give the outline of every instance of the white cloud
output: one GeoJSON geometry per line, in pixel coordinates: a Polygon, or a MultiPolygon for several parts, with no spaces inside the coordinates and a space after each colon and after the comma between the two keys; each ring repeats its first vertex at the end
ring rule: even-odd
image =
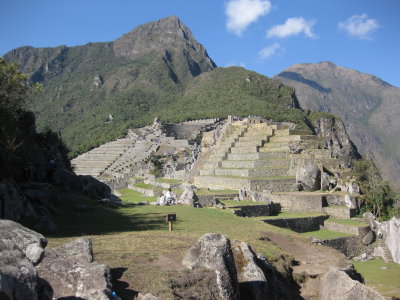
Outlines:
{"type": "Polygon", "coordinates": [[[271,45],[264,48],[260,51],[259,52],[259,57],[262,61],[263,60],[267,59],[276,54],[281,54],[284,52],[284,48],[278,43],[275,43],[271,45]]]}
{"type": "Polygon", "coordinates": [[[295,17],[287,19],[285,23],[281,25],[277,25],[268,30],[267,35],[269,37],[275,37],[284,38],[293,35],[297,35],[303,32],[305,36],[309,38],[317,38],[318,36],[312,32],[312,26],[316,23],[313,19],[308,21],[301,17],[295,17]]]}
{"type": "Polygon", "coordinates": [[[260,17],[264,15],[268,14],[271,9],[271,5],[270,1],[266,0],[232,0],[227,3],[225,13],[227,16],[227,27],[228,31],[232,32],[240,37],[244,31],[250,24],[254,22],[260,17]]]}
{"type": "Polygon", "coordinates": [[[246,63],[244,62],[240,62],[239,64],[235,62],[229,62],[224,66],[226,67],[239,66],[245,68],[246,68],[246,63]]]}
{"type": "Polygon", "coordinates": [[[349,35],[359,39],[364,39],[368,40],[372,39],[371,35],[375,30],[379,28],[379,25],[376,19],[368,18],[368,14],[364,14],[360,15],[354,15],[345,21],[343,22],[339,22],[338,25],[339,28],[347,32],[349,35]]]}

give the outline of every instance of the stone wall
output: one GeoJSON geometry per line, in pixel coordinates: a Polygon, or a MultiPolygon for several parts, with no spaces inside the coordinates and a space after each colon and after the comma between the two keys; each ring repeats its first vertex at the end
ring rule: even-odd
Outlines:
{"type": "Polygon", "coordinates": [[[321,225],[323,225],[324,221],[324,220],[328,218],[328,216],[318,216],[316,217],[295,218],[277,219],[267,219],[263,220],[264,222],[277,227],[286,228],[292,230],[296,232],[304,232],[315,231],[319,230],[321,225]]]}
{"type": "Polygon", "coordinates": [[[346,233],[351,234],[358,236],[364,236],[371,230],[369,226],[354,226],[332,222],[325,222],[324,227],[329,230],[333,231],[346,233]]]}
{"type": "Polygon", "coordinates": [[[272,194],[270,197],[273,202],[280,203],[283,211],[292,211],[307,212],[314,211],[318,212],[322,211],[323,201],[321,196],[315,195],[317,196],[309,195],[301,195],[279,194],[272,194]]]}
{"type": "Polygon", "coordinates": [[[357,236],[351,236],[349,237],[343,237],[334,239],[324,240],[323,243],[327,246],[331,247],[342,253],[348,257],[354,257],[359,255],[363,253],[367,250],[367,246],[362,245],[362,238],[361,238],[357,236]]]}
{"type": "Polygon", "coordinates": [[[276,215],[280,210],[280,205],[278,204],[269,204],[265,205],[257,205],[239,206],[231,207],[235,209],[234,212],[237,216],[246,217],[252,217],[265,216],[276,215]]]}

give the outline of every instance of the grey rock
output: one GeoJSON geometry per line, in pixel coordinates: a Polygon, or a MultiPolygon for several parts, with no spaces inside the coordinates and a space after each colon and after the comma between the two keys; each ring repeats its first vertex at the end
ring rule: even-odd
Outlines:
{"type": "Polygon", "coordinates": [[[138,294],[137,300],[161,300],[150,293],[148,293],[144,295],[140,293],[139,292],[139,296],[138,294]]]}
{"type": "Polygon", "coordinates": [[[332,151],[332,155],[345,161],[349,161],[352,159],[356,159],[360,157],[360,155],[357,150],[357,149],[351,140],[348,134],[342,121],[333,117],[325,116],[313,121],[314,130],[317,136],[323,137],[325,140],[325,146],[332,151]]]}
{"type": "Polygon", "coordinates": [[[330,184],[330,179],[328,174],[323,172],[322,171],[321,178],[321,190],[325,191],[329,190],[330,184]]]}
{"type": "Polygon", "coordinates": [[[348,183],[347,184],[347,191],[351,194],[360,194],[360,189],[358,185],[353,181],[352,181],[348,183]]]}
{"type": "Polygon", "coordinates": [[[295,154],[300,154],[304,149],[304,145],[300,144],[302,143],[296,142],[289,142],[288,144],[290,153],[295,154]]]}
{"type": "Polygon", "coordinates": [[[368,245],[372,244],[375,240],[375,235],[373,231],[372,230],[370,231],[363,237],[362,242],[364,245],[368,245]]]}
{"type": "Polygon", "coordinates": [[[370,213],[368,212],[364,214],[364,217],[369,224],[371,229],[374,231],[377,237],[382,239],[387,248],[388,248],[394,262],[400,263],[400,219],[393,217],[388,221],[379,222],[375,220],[375,217],[370,213]]]}
{"type": "Polygon", "coordinates": [[[43,256],[43,252],[46,245],[47,245],[47,241],[44,236],[21,225],[20,224],[10,220],[0,220],[0,250],[16,250],[20,251],[34,264],[38,264],[41,260],[43,256]]]}
{"type": "Polygon", "coordinates": [[[80,191],[82,188],[82,181],[79,176],[78,176],[72,172],[62,168],[57,168],[54,173],[53,175],[52,182],[56,185],[68,186],[71,189],[80,191]]]}
{"type": "Polygon", "coordinates": [[[35,300],[38,299],[37,288],[38,290],[38,282],[37,273],[34,264],[38,264],[42,259],[44,250],[42,249],[46,246],[47,240],[42,235],[24,227],[18,223],[8,220],[0,220],[0,295],[5,295],[10,299],[20,300],[31,299],[35,300]]]}
{"type": "Polygon", "coordinates": [[[213,233],[209,233],[202,236],[190,250],[186,255],[183,261],[183,264],[190,269],[204,268],[210,270],[214,270],[217,276],[217,282],[221,299],[240,299],[237,280],[237,273],[233,255],[229,239],[227,239],[224,235],[213,233]]]}
{"type": "Polygon", "coordinates": [[[239,190],[239,200],[242,201],[246,199],[247,197],[247,191],[245,190],[241,190],[243,189],[239,190]]]}
{"type": "Polygon", "coordinates": [[[246,299],[263,300],[268,299],[268,290],[269,292],[268,283],[266,277],[262,269],[257,265],[258,259],[254,253],[249,245],[249,244],[241,242],[239,247],[234,248],[235,253],[235,257],[241,256],[239,259],[243,262],[243,266],[239,272],[238,276],[240,283],[240,292],[242,297],[246,297],[246,299]]]}
{"type": "Polygon", "coordinates": [[[54,233],[58,231],[58,227],[57,226],[54,222],[49,214],[45,214],[39,218],[38,222],[35,226],[35,229],[45,232],[54,233]]]}
{"type": "Polygon", "coordinates": [[[27,182],[19,185],[22,187],[20,188],[24,189],[24,193],[27,198],[38,203],[45,204],[43,205],[50,206],[56,201],[57,197],[54,186],[48,183],[36,182],[30,181],[32,182],[27,182]]]}
{"type": "Polygon", "coordinates": [[[4,297],[0,299],[27,300],[25,299],[34,300],[38,300],[38,295],[37,291],[38,287],[38,282],[37,273],[32,263],[29,259],[25,258],[21,251],[17,250],[4,250],[3,247],[0,253],[0,296],[4,297]]]}
{"type": "Polygon", "coordinates": [[[258,192],[250,192],[250,194],[252,201],[256,202],[260,202],[269,203],[271,202],[269,198],[266,194],[258,192]]]}
{"type": "Polygon", "coordinates": [[[357,202],[355,198],[350,196],[347,193],[344,198],[345,202],[345,205],[349,208],[357,208],[357,202]]]}
{"type": "Polygon", "coordinates": [[[16,183],[12,181],[6,180],[0,183],[0,201],[2,212],[2,217],[6,219],[17,221],[21,219],[25,212],[26,206],[26,201],[25,197],[18,187],[16,183]]]}
{"type": "Polygon", "coordinates": [[[344,272],[335,268],[333,268],[321,278],[320,285],[320,300],[351,300],[355,299],[360,300],[384,300],[384,297],[377,292],[373,289],[357,281],[352,279],[344,272]]]}
{"type": "Polygon", "coordinates": [[[82,175],[78,176],[82,183],[82,186],[81,191],[90,197],[94,199],[97,199],[110,198],[111,194],[111,190],[110,187],[91,176],[85,175],[82,175]]]}
{"type": "Polygon", "coordinates": [[[38,276],[50,284],[54,293],[53,298],[69,297],[72,296],[90,300],[103,300],[110,299],[110,270],[107,266],[93,262],[91,243],[90,239],[86,238],[81,238],[57,247],[45,252],[45,256],[43,260],[37,267],[38,276]]]}
{"type": "Polygon", "coordinates": [[[321,172],[317,165],[307,162],[303,163],[299,163],[297,168],[296,175],[296,180],[298,187],[299,190],[311,191],[315,191],[320,189],[321,185],[321,172]]]}
{"type": "Polygon", "coordinates": [[[178,203],[187,204],[193,206],[195,206],[195,202],[196,204],[199,200],[197,196],[193,190],[189,189],[185,189],[180,197],[178,201],[178,203]]]}

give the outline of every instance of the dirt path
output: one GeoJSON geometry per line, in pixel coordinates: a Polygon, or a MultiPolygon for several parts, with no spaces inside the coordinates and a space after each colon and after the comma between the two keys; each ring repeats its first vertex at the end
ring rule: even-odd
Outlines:
{"type": "Polygon", "coordinates": [[[304,284],[302,284],[301,291],[301,296],[305,299],[318,299],[319,289],[319,275],[321,275],[328,271],[332,267],[344,267],[348,265],[348,261],[344,255],[329,247],[317,244],[313,244],[300,238],[289,239],[288,237],[274,232],[265,232],[265,236],[268,240],[276,245],[288,254],[293,256],[299,265],[293,266],[293,273],[298,274],[305,272],[310,276],[304,284]]]}

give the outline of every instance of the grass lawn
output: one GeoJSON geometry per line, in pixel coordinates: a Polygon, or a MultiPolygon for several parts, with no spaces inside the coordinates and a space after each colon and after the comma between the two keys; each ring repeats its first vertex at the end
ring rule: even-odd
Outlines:
{"type": "Polygon", "coordinates": [[[226,207],[243,206],[248,206],[261,205],[265,205],[267,204],[263,202],[245,201],[246,200],[242,201],[227,200],[223,200],[222,203],[226,205],[226,207]]]}
{"type": "Polygon", "coordinates": [[[400,297],[400,264],[392,263],[386,263],[381,259],[372,260],[363,262],[359,262],[355,261],[353,263],[357,271],[362,274],[364,278],[367,285],[373,287],[386,297],[400,297]]]}
{"type": "MultiPolygon", "coordinates": [[[[78,237],[87,236],[92,239],[94,256],[96,261],[108,264],[113,271],[122,270],[123,276],[121,280],[129,284],[129,289],[147,293],[151,292],[163,299],[173,299],[170,283],[171,270],[166,269],[167,263],[162,260],[169,257],[172,261],[176,261],[179,265],[189,248],[205,233],[213,232],[225,234],[232,240],[238,240],[250,243],[255,251],[263,254],[273,260],[283,253],[276,245],[260,239],[265,231],[273,231],[292,236],[296,234],[288,230],[278,228],[262,222],[254,218],[240,218],[232,214],[229,209],[225,210],[210,208],[194,208],[185,205],[169,206],[140,206],[112,209],[93,204],[92,200],[74,192],[61,190],[56,221],[62,235],[56,236],[48,236],[49,248],[62,244],[78,237]],[[177,220],[174,224],[174,231],[170,232],[164,216],[169,213],[177,213],[177,220]],[[86,211],[77,211],[74,207],[74,203],[88,203],[92,208],[86,211]]],[[[148,197],[143,197],[130,190],[122,190],[122,199],[127,202],[136,202],[141,201],[148,197]]]]}
{"type": "Polygon", "coordinates": [[[126,189],[124,189],[117,191],[121,194],[120,199],[122,200],[126,203],[135,203],[145,201],[152,202],[157,200],[157,198],[156,196],[152,197],[149,197],[143,196],[143,194],[139,192],[125,188],[126,189]]]}
{"type": "Polygon", "coordinates": [[[178,184],[182,182],[181,180],[177,179],[162,178],[158,178],[155,180],[162,183],[177,184],[178,184]]]}
{"type": "Polygon", "coordinates": [[[305,232],[300,234],[307,237],[311,236],[321,240],[332,239],[334,239],[342,237],[353,236],[353,235],[345,233],[338,232],[327,230],[317,230],[319,231],[305,232]]]}

